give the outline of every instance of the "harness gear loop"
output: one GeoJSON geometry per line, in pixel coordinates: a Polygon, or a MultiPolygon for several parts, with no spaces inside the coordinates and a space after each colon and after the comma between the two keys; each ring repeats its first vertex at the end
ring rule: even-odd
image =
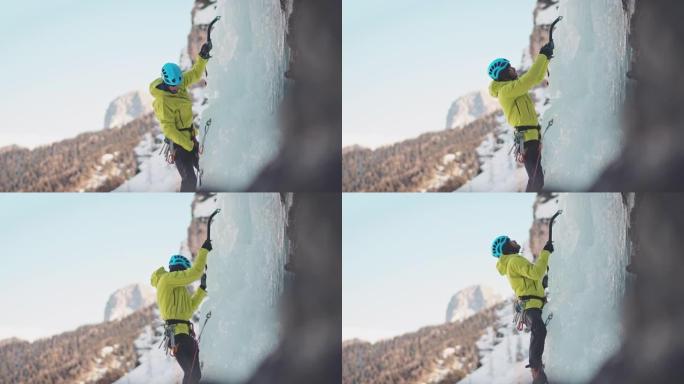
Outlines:
{"type": "Polygon", "coordinates": [[[168,164],[173,164],[175,163],[176,151],[175,147],[172,141],[167,138],[164,138],[164,143],[160,151],[160,153],[165,159],[168,164]]]}
{"type": "MultiPolygon", "coordinates": [[[[547,298],[533,295],[526,295],[518,297],[514,302],[514,306],[515,312],[513,323],[518,331],[523,331],[526,325],[525,322],[525,317],[526,305],[528,301],[534,299],[542,301],[542,307],[539,309],[543,309],[543,308],[547,302],[547,298]]],[[[546,325],[551,320],[547,317],[546,325]]],[[[552,318],[553,314],[549,314],[550,318],[552,318]]]]}
{"type": "MultiPolygon", "coordinates": [[[[515,127],[515,131],[514,136],[515,143],[513,149],[515,149],[515,153],[516,161],[521,164],[525,161],[526,152],[524,146],[525,142],[524,133],[529,130],[539,130],[539,139],[541,143],[541,126],[537,126],[523,126],[515,127]]],[[[541,147],[540,152],[541,154],[541,147]]]]}

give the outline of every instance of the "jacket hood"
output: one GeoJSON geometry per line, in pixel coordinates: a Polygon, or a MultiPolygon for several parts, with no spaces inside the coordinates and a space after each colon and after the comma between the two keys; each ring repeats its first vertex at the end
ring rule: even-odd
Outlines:
{"type": "Polygon", "coordinates": [[[164,92],[163,90],[157,88],[162,82],[162,78],[158,78],[151,83],[149,89],[150,93],[154,98],[158,98],[163,96],[164,92]]]}
{"type": "Polygon", "coordinates": [[[151,285],[156,288],[158,283],[162,276],[168,273],[165,269],[164,267],[161,267],[154,272],[153,273],[151,277],[151,285]]]}
{"type": "Polygon", "coordinates": [[[508,254],[510,255],[502,255],[499,259],[496,265],[496,267],[498,271],[501,275],[506,275],[508,263],[510,262],[511,258],[515,256],[516,255],[512,255],[508,254]]]}
{"type": "Polygon", "coordinates": [[[500,90],[505,84],[507,82],[493,81],[490,84],[489,88],[489,92],[492,97],[497,98],[500,90]]]}

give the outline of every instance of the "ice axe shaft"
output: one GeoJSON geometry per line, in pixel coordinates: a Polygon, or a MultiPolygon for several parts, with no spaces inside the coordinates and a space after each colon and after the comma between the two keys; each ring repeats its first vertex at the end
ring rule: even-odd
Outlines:
{"type": "Polygon", "coordinates": [[[220,16],[216,16],[209,25],[208,27],[207,34],[207,41],[210,42],[211,42],[211,32],[214,25],[217,21],[221,19],[221,17],[220,16]]]}
{"type": "Polygon", "coordinates": [[[562,210],[558,210],[551,218],[549,224],[549,236],[548,241],[551,242],[552,242],[552,230],[555,219],[563,212],[562,210]]]}
{"type": "MultiPolygon", "coordinates": [[[[216,16],[209,25],[207,31],[207,42],[211,45],[212,45],[211,36],[211,32],[214,25],[217,21],[221,19],[221,17],[220,16],[216,16]]],[[[208,76],[208,72],[205,68],[205,75],[208,76]]]]}
{"type": "Polygon", "coordinates": [[[563,18],[564,17],[560,16],[551,24],[549,35],[549,38],[550,42],[553,42],[553,34],[556,24],[562,20],[563,18]]]}
{"type": "MultiPolygon", "coordinates": [[[[559,17],[555,19],[553,23],[551,25],[549,35],[549,40],[552,45],[552,46],[556,47],[555,46],[553,38],[553,34],[556,24],[562,20],[563,18],[564,17],[560,16],[559,17]]],[[[547,74],[550,78],[550,72],[551,71],[547,70],[547,74]]]]}
{"type": "Polygon", "coordinates": [[[211,225],[214,217],[221,211],[220,209],[216,209],[209,217],[209,219],[207,225],[207,240],[211,240],[210,234],[211,232],[211,225]]]}

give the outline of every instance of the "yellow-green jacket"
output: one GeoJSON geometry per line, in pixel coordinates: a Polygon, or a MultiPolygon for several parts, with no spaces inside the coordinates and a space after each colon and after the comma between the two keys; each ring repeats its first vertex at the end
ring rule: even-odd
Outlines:
{"type": "MultiPolygon", "coordinates": [[[[199,280],[204,272],[207,258],[208,250],[201,248],[195,261],[192,267],[182,271],[168,272],[162,266],[151,275],[151,285],[157,289],[157,300],[161,318],[165,320],[173,319],[189,321],[193,314],[197,309],[202,301],[206,297],[207,292],[200,288],[192,295],[188,291],[187,286],[193,282],[199,280]]],[[[189,334],[188,326],[184,324],[177,324],[175,328],[176,334],[182,333],[189,334]]]]}
{"type": "MultiPolygon", "coordinates": [[[[508,123],[513,127],[528,126],[535,126],[539,125],[537,114],[533,101],[528,93],[532,88],[543,80],[548,68],[549,60],[545,55],[540,54],[528,72],[523,75],[516,80],[506,81],[493,81],[490,85],[489,90],[491,95],[499,100],[501,106],[508,123]]],[[[540,140],[539,130],[524,130],[524,141],[540,140]]]]}
{"type": "Polygon", "coordinates": [[[166,137],[183,148],[188,151],[192,151],[194,145],[191,137],[199,134],[193,126],[192,98],[187,88],[201,79],[206,67],[207,61],[199,56],[192,68],[184,73],[177,93],[173,94],[158,88],[164,81],[159,77],[150,84],[150,92],[154,98],[153,106],[155,114],[160,123],[163,132],[166,137]],[[190,128],[193,127],[193,131],[180,131],[180,129],[190,128]]]}
{"type": "MultiPolygon", "coordinates": [[[[530,295],[535,296],[544,297],[545,293],[542,284],[542,280],[547,270],[548,260],[551,252],[543,249],[535,263],[530,262],[522,256],[518,254],[514,254],[502,255],[496,265],[498,272],[502,275],[507,276],[509,282],[517,297],[530,295]]],[[[541,308],[543,305],[542,301],[537,299],[530,299],[527,304],[525,309],[536,308],[541,308]]]]}

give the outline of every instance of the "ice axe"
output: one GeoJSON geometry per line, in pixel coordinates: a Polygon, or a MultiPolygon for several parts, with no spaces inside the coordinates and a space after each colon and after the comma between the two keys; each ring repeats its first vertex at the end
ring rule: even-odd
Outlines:
{"type": "MultiPolygon", "coordinates": [[[[210,234],[211,228],[211,224],[214,217],[221,211],[220,209],[216,209],[209,217],[209,219],[207,225],[207,241],[211,242],[210,234]]],[[[208,269],[208,265],[205,265],[205,274],[208,269]]]]}
{"type": "MultiPolygon", "coordinates": [[[[553,49],[554,47],[555,49],[555,44],[553,38],[553,34],[556,24],[562,20],[563,18],[563,16],[559,16],[559,17],[555,19],[552,23],[550,27],[549,37],[549,41],[553,49]]],[[[547,70],[547,75],[550,76],[550,72],[551,71],[547,70]]]]}
{"type": "MultiPolygon", "coordinates": [[[[211,32],[214,25],[217,21],[221,19],[221,16],[216,16],[210,23],[207,30],[207,44],[208,42],[210,46],[213,47],[213,44],[211,38],[211,32]]],[[[205,70],[205,75],[208,76],[208,73],[206,69],[205,70]]]]}
{"type": "Polygon", "coordinates": [[[211,43],[211,32],[214,25],[217,21],[221,19],[221,16],[216,16],[209,25],[208,27],[207,36],[207,42],[211,43]]]}
{"type": "Polygon", "coordinates": [[[211,240],[210,236],[211,226],[213,219],[221,210],[220,209],[216,209],[209,217],[207,225],[207,240],[211,240]]]}
{"type": "Polygon", "coordinates": [[[552,243],[552,230],[555,219],[563,212],[562,210],[558,210],[551,218],[549,224],[549,237],[548,241],[552,243]]]}
{"type": "Polygon", "coordinates": [[[553,42],[553,34],[556,24],[562,20],[563,18],[563,16],[559,16],[559,17],[555,19],[550,28],[549,39],[552,44],[553,42]]]}

